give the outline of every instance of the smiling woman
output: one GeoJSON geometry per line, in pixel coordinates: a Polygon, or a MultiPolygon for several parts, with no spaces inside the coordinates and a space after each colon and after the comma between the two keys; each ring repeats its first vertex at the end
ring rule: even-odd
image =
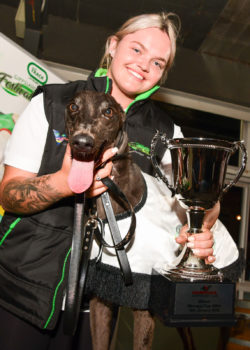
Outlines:
{"type": "Polygon", "coordinates": [[[125,109],[129,104],[139,93],[144,92],[161,83],[166,79],[167,73],[172,65],[176,50],[176,39],[180,22],[178,16],[171,13],[167,14],[163,13],[161,15],[155,14],[141,15],[128,20],[119,30],[116,34],[108,38],[104,55],[101,62],[101,67],[108,69],[108,75],[113,81],[112,94],[121,105],[125,109]],[[173,24],[175,19],[177,25],[173,24]]]}
{"type": "Polygon", "coordinates": [[[124,109],[132,102],[137,95],[154,87],[160,80],[169,59],[171,49],[170,40],[167,33],[157,28],[146,28],[127,35],[122,40],[118,41],[117,37],[113,36],[110,41],[110,52],[112,59],[110,66],[108,70],[108,76],[113,80],[112,94],[124,109]]]}
{"type": "MultiPolygon", "coordinates": [[[[186,216],[169,192],[165,192],[165,185],[156,180],[149,156],[150,145],[156,129],[164,132],[168,138],[179,138],[183,136],[181,131],[164,110],[158,107],[150,97],[158,90],[172,64],[175,55],[177,30],[172,20],[173,14],[161,13],[157,14],[146,14],[129,19],[107,42],[105,55],[100,68],[90,74],[86,81],[80,80],[64,84],[47,84],[38,88],[29,104],[18,120],[5,153],[5,173],[0,187],[1,203],[6,211],[0,225],[0,286],[0,339],[1,349],[10,350],[36,349],[43,350],[108,349],[112,331],[111,322],[115,305],[131,307],[134,313],[134,349],[151,349],[155,321],[148,310],[152,268],[157,261],[173,261],[180,245],[189,241],[184,225],[177,239],[176,234],[184,223],[182,219],[186,216]],[[143,194],[140,203],[130,201],[136,214],[135,239],[125,246],[133,281],[132,286],[125,283],[114,248],[102,247],[99,254],[100,243],[95,240],[91,252],[84,298],[90,297],[90,319],[88,313],[83,313],[75,336],[66,336],[61,330],[65,314],[62,308],[66,287],[74,223],[73,218],[75,195],[82,179],[76,178],[77,188],[72,190],[69,185],[69,178],[73,166],[72,153],[67,141],[72,142],[71,132],[78,128],[74,125],[65,127],[65,110],[68,105],[72,118],[80,109],[91,108],[92,104],[85,100],[83,107],[80,100],[72,100],[77,93],[85,90],[103,93],[108,99],[108,93],[125,109],[122,133],[115,131],[117,147],[107,149],[98,157],[103,168],[95,168],[91,175],[85,169],[81,174],[90,187],[87,193],[94,208],[93,198],[105,192],[108,188],[99,180],[108,177],[112,178],[118,187],[122,182],[134,196],[133,187],[128,180],[116,177],[116,166],[123,155],[118,153],[127,137],[120,137],[126,132],[131,150],[128,155],[140,168],[144,186],[140,187],[139,182],[131,172],[124,171],[136,187],[142,188],[143,194]],[[83,331],[84,337],[77,338],[83,331]],[[91,333],[93,342],[91,347],[91,333]]],[[[207,221],[205,229],[191,243],[198,256],[208,262],[216,264],[215,255],[222,244],[217,240],[213,251],[214,238],[227,235],[227,248],[219,261],[219,267],[231,264],[237,259],[238,252],[230,236],[220,223],[211,231],[219,213],[215,210],[207,221]]],[[[106,141],[105,126],[109,129],[112,112],[105,105],[99,114],[103,123],[96,134],[106,141]]],[[[117,220],[123,238],[127,235],[130,220],[123,211],[117,220]]],[[[171,159],[163,150],[159,150],[159,162],[162,167],[171,168],[171,159]]],[[[76,143],[86,140],[88,149],[92,144],[80,132],[76,137],[76,143]]],[[[96,114],[91,112],[90,124],[97,125],[96,114]]],[[[105,219],[103,226],[109,240],[109,227],[105,219]]],[[[94,100],[94,109],[102,108],[102,104],[94,100]]],[[[92,210],[85,212],[88,219],[93,219],[92,210]]],[[[96,218],[102,217],[97,205],[96,218]]]]}
{"type": "MultiPolygon", "coordinates": [[[[159,14],[145,14],[134,17],[131,18],[124,23],[115,34],[118,42],[122,40],[126,35],[131,34],[143,29],[152,28],[157,28],[161,30],[167,34],[170,40],[171,47],[169,60],[166,65],[164,73],[161,79],[160,83],[162,83],[166,80],[168,70],[170,69],[173,63],[176,51],[176,39],[178,35],[180,28],[180,19],[176,14],[172,13],[167,13],[163,12],[159,14]]],[[[110,36],[107,40],[105,48],[105,52],[102,58],[100,65],[102,67],[108,69],[111,63],[112,59],[109,48],[111,39],[114,36],[110,36]]]]}

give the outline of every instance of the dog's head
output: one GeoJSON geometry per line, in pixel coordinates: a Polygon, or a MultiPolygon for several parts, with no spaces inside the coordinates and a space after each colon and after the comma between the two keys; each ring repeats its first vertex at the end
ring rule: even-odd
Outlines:
{"type": "Polygon", "coordinates": [[[125,118],[125,114],[120,106],[110,94],[88,91],[79,92],[66,107],[66,132],[69,139],[69,143],[72,151],[72,157],[80,161],[85,161],[92,160],[97,161],[101,153],[106,149],[115,146],[118,141],[120,133],[122,129],[125,118]]]}
{"type": "Polygon", "coordinates": [[[119,143],[124,139],[123,143],[126,143],[127,139],[122,137],[123,133],[123,125],[125,118],[125,114],[119,104],[109,94],[87,91],[82,91],[75,96],[66,108],[66,117],[65,122],[66,126],[66,130],[73,159],[70,173],[68,179],[69,186],[73,192],[78,193],[86,191],[92,185],[94,171],[96,164],[98,165],[101,154],[107,149],[115,146],[119,147],[119,143]]]}

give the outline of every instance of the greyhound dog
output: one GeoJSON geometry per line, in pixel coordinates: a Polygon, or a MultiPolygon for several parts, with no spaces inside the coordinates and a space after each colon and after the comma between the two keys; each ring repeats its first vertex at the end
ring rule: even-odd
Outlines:
{"type": "MultiPolygon", "coordinates": [[[[109,94],[87,91],[82,91],[76,95],[68,105],[66,109],[66,128],[72,153],[72,171],[69,176],[69,182],[72,186],[72,189],[79,193],[85,191],[92,183],[96,167],[100,165],[100,156],[107,149],[116,146],[118,147],[118,155],[113,160],[112,176],[114,181],[126,196],[133,208],[142,198],[145,185],[143,177],[139,168],[132,160],[129,155],[128,150],[127,136],[124,130],[125,114],[119,104],[109,94]]],[[[112,307],[108,300],[101,300],[97,297],[93,297],[90,301],[90,319],[93,347],[94,350],[108,350],[109,346],[111,333],[112,307]]],[[[148,310],[133,310],[134,318],[134,350],[150,349],[152,344],[154,325],[154,321],[148,310]]],[[[125,207],[113,196],[111,196],[111,202],[115,214],[123,213],[125,207]]],[[[97,198],[97,213],[100,218],[105,218],[105,213],[100,198],[97,198]]]]}

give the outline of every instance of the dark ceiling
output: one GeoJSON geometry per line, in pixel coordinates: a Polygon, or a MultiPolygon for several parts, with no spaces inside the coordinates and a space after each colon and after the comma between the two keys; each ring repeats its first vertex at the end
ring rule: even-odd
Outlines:
{"type": "MultiPolygon", "coordinates": [[[[97,67],[102,53],[107,36],[115,32],[118,27],[129,17],[142,13],[159,12],[163,10],[178,14],[181,21],[181,31],[178,41],[178,49],[197,54],[210,59],[219,58],[227,62],[233,62],[249,70],[250,60],[250,0],[135,0],[118,1],[114,0],[47,0],[47,15],[43,19],[40,26],[42,40],[39,49],[35,54],[40,58],[45,60],[91,70],[97,67]]],[[[15,30],[15,16],[20,0],[0,0],[0,31],[22,46],[32,51],[32,47],[27,47],[27,41],[30,45],[31,40],[24,40],[16,37],[15,30]]],[[[40,4],[42,0],[26,0],[29,4],[34,3],[40,4]]],[[[245,97],[244,104],[248,104],[245,97]]],[[[230,94],[227,100],[232,99],[230,94]]],[[[236,103],[242,104],[240,100],[236,103]]],[[[192,92],[196,92],[194,88],[192,92]]]]}
{"type": "MultiPolygon", "coordinates": [[[[88,32],[83,35],[83,39],[89,38],[88,44],[91,49],[93,45],[102,46],[107,35],[114,32],[128,17],[143,13],[157,12],[164,10],[178,14],[181,20],[181,33],[177,44],[185,48],[249,65],[250,61],[250,0],[136,0],[119,1],[115,0],[49,0],[48,5],[48,24],[41,27],[44,35],[43,47],[39,53],[42,58],[49,60],[82,67],[81,58],[76,56],[81,45],[82,47],[81,35],[83,28],[88,32]],[[63,46],[68,49],[72,44],[71,53],[65,53],[63,46]],[[92,37],[87,35],[91,28],[96,35],[92,37]],[[53,43],[54,49],[49,47],[53,43]],[[65,56],[61,55],[64,50],[65,56]],[[75,56],[70,59],[70,55],[75,56]]],[[[0,0],[1,11],[3,16],[8,22],[5,29],[2,17],[0,24],[0,31],[10,33],[15,31],[9,27],[14,24],[14,17],[12,22],[4,14],[5,7],[13,7],[8,11],[14,15],[20,0],[0,0]]],[[[90,67],[83,67],[92,69],[95,63],[91,59],[90,67]]]]}

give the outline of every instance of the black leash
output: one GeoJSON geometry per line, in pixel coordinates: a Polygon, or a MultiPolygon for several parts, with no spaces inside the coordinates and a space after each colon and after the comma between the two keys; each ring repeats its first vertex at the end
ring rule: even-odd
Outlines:
{"type": "Polygon", "coordinates": [[[92,207],[89,211],[88,219],[84,221],[85,197],[84,193],[76,195],[75,203],[74,224],[70,262],[64,315],[64,333],[70,335],[74,335],[77,326],[87,275],[89,261],[94,233],[101,244],[106,247],[115,248],[116,253],[124,281],[125,285],[129,285],[133,283],[131,270],[124,246],[129,243],[134,235],[136,224],[136,219],[133,207],[129,202],[124,194],[109,177],[101,180],[109,189],[113,194],[117,196],[125,202],[131,214],[131,223],[126,236],[122,239],[109,196],[108,192],[104,192],[101,196],[102,201],[106,215],[114,245],[108,244],[103,237],[103,222],[97,216],[96,204],[94,198],[92,201],[92,207]]]}
{"type": "Polygon", "coordinates": [[[65,303],[64,322],[64,332],[69,335],[74,334],[76,324],[78,320],[78,316],[79,300],[79,276],[80,266],[79,262],[81,261],[83,240],[83,231],[82,233],[83,224],[82,226],[84,216],[85,198],[85,194],[84,193],[80,194],[76,194],[75,197],[74,226],[72,241],[70,262],[69,269],[67,287],[67,291],[65,303]]]}
{"type": "Polygon", "coordinates": [[[99,219],[94,215],[90,214],[88,219],[84,227],[83,234],[81,230],[82,242],[77,245],[77,238],[75,239],[74,237],[78,237],[80,232],[77,226],[74,230],[73,234],[73,240],[72,244],[70,265],[69,270],[69,274],[66,297],[65,305],[64,318],[64,333],[70,335],[74,335],[77,325],[85,286],[87,275],[88,268],[92,245],[94,233],[97,228],[98,222],[99,219]]]}
{"type": "MultiPolygon", "coordinates": [[[[131,218],[131,223],[128,231],[125,237],[122,239],[120,235],[117,240],[116,238],[113,246],[108,244],[104,239],[101,239],[101,243],[106,247],[120,249],[120,248],[124,248],[124,246],[130,242],[134,235],[136,226],[136,218],[134,210],[132,206],[125,195],[113,181],[108,177],[102,179],[101,180],[105,186],[107,186],[110,191],[116,196],[120,198],[125,203],[128,208],[130,212],[131,218]]],[[[105,192],[101,195],[103,204],[108,220],[110,217],[111,221],[111,226],[115,227],[114,228],[113,231],[116,236],[116,234],[117,230],[119,233],[119,229],[113,212],[111,201],[107,205],[104,199],[109,197],[108,193],[106,192],[105,192]],[[107,214],[108,212],[109,216],[107,214]]]]}
{"type": "MultiPolygon", "coordinates": [[[[121,245],[122,240],[118,225],[112,209],[111,202],[109,196],[107,192],[106,192],[101,195],[103,204],[107,217],[109,226],[117,257],[123,277],[125,286],[130,285],[133,283],[132,274],[130,266],[125,249],[121,245]]],[[[107,247],[107,243],[105,246],[107,247]]],[[[103,238],[102,241],[103,243],[103,238]]]]}
{"type": "Polygon", "coordinates": [[[132,272],[130,266],[125,249],[125,245],[129,243],[133,237],[135,232],[136,224],[136,217],[132,206],[124,194],[112,180],[108,177],[101,179],[101,180],[108,188],[111,192],[124,201],[130,212],[131,216],[131,223],[128,231],[125,237],[122,239],[120,232],[113,209],[109,194],[107,191],[101,194],[101,198],[102,202],[106,215],[111,235],[113,241],[113,245],[108,244],[105,240],[102,234],[98,228],[95,232],[96,237],[103,246],[110,248],[115,248],[115,250],[125,285],[131,285],[133,282],[132,276],[132,272]]]}
{"type": "Polygon", "coordinates": [[[84,221],[85,195],[83,193],[75,196],[75,202],[74,227],[72,241],[71,254],[68,277],[66,298],[65,302],[64,321],[63,328],[64,326],[64,333],[70,335],[74,335],[77,326],[81,304],[83,294],[84,290],[88,267],[88,265],[93,239],[93,235],[97,225],[96,221],[91,214],[85,224],[84,221]]]}

